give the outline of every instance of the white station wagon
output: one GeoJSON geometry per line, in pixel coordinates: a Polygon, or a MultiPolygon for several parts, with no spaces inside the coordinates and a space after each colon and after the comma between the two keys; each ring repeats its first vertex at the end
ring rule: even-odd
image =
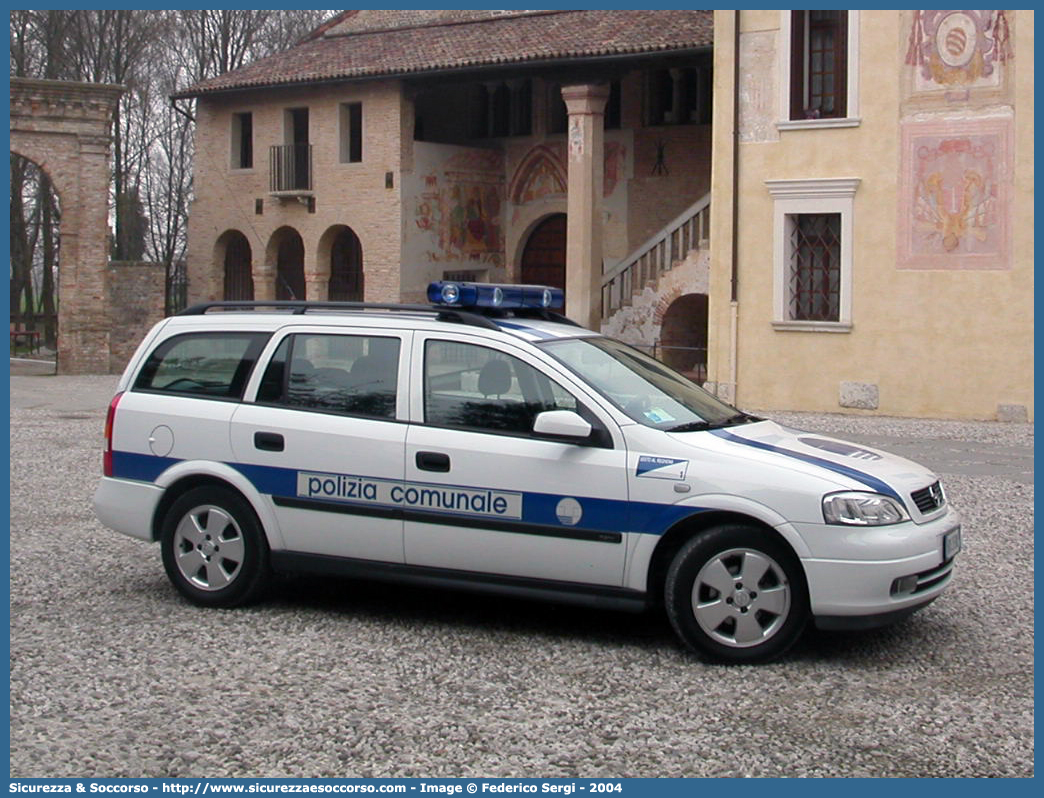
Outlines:
{"type": "Polygon", "coordinates": [[[760,662],[784,653],[810,620],[825,629],[868,628],[897,621],[936,598],[948,585],[961,543],[960,524],[935,475],[911,461],[821,435],[796,431],[730,407],[654,359],[624,344],[577,326],[556,313],[562,292],[537,286],[432,283],[429,306],[299,302],[207,303],[164,320],[150,330],[122,376],[106,417],[104,475],[94,497],[97,516],[111,529],[160,544],[166,573],[180,593],[197,604],[227,608],[258,598],[275,572],[317,572],[436,585],[630,610],[662,606],[682,642],[706,658],[730,662],[760,662]]]}

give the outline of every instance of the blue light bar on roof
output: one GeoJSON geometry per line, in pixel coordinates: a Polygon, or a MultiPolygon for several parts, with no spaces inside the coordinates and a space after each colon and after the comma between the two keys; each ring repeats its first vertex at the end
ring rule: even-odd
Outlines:
{"type": "Polygon", "coordinates": [[[464,309],[474,308],[513,309],[529,308],[546,309],[561,309],[564,305],[564,294],[561,289],[541,286],[460,282],[452,281],[437,281],[429,284],[427,295],[429,300],[433,305],[446,306],[464,309]]]}

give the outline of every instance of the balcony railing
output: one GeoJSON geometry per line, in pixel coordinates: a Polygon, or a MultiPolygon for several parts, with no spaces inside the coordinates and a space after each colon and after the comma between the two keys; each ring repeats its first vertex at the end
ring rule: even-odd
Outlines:
{"type": "Polygon", "coordinates": [[[276,145],[270,147],[270,192],[282,194],[312,191],[312,145],[307,143],[276,145]]]}

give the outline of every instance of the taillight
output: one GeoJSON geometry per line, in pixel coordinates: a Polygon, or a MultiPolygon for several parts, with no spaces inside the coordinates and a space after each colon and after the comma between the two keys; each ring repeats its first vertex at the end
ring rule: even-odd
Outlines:
{"type": "Polygon", "coordinates": [[[110,403],[107,413],[104,430],[105,443],[105,447],[103,455],[103,473],[105,477],[111,477],[113,474],[113,432],[116,409],[119,402],[122,396],[122,392],[116,394],[110,403]]]}

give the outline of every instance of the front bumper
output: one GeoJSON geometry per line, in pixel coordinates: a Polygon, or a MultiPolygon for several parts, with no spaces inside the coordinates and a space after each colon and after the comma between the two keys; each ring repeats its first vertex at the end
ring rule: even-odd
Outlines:
{"type": "Polygon", "coordinates": [[[908,523],[886,527],[855,529],[819,525],[798,529],[813,555],[801,559],[808,585],[812,613],[819,628],[868,628],[894,622],[922,607],[940,595],[952,581],[955,557],[944,559],[943,536],[960,526],[960,516],[953,510],[926,524],[908,523]],[[915,582],[915,587],[895,591],[896,580],[915,582]]]}

